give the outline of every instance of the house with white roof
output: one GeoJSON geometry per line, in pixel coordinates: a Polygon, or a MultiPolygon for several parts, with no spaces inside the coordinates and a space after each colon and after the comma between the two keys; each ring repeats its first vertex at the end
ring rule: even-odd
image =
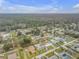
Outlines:
{"type": "Polygon", "coordinates": [[[1,35],[3,40],[8,40],[6,39],[10,38],[10,33],[1,32],[0,35],[1,35]]]}

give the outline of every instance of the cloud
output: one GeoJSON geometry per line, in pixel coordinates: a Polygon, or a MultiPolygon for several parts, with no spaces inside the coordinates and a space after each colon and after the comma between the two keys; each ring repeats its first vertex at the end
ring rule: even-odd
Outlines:
{"type": "MultiPolygon", "coordinates": [[[[79,11],[79,4],[75,4],[72,9],[72,7],[71,6],[72,10],[68,10],[64,9],[64,7],[63,6],[59,6],[58,4],[58,0],[49,0],[52,2],[50,4],[46,5],[47,4],[40,6],[32,6],[20,4],[14,4],[10,2],[8,1],[10,0],[0,0],[0,13],[78,13],[79,11]]],[[[31,3],[35,1],[33,0],[32,1],[31,3]]]]}
{"type": "MultiPolygon", "coordinates": [[[[57,7],[53,6],[50,4],[51,5],[38,6],[31,6],[18,4],[13,4],[9,2],[6,0],[0,0],[0,13],[56,13],[60,12],[61,8],[62,7],[57,7]]],[[[53,1],[54,0],[52,0],[52,1],[53,1]]]]}
{"type": "Polygon", "coordinates": [[[5,1],[6,0],[0,0],[0,8],[2,6],[5,1]]]}
{"type": "Polygon", "coordinates": [[[0,10],[1,12],[6,13],[45,13],[58,12],[58,8],[53,7],[48,5],[49,6],[44,6],[40,7],[32,6],[20,5],[12,5],[14,6],[9,6],[5,7],[7,6],[2,7],[2,10],[0,10]]]}
{"type": "Polygon", "coordinates": [[[77,4],[72,7],[74,8],[79,8],[79,4],[77,4]]]}
{"type": "Polygon", "coordinates": [[[75,13],[79,13],[79,4],[75,4],[73,7],[73,9],[75,13]]]}
{"type": "Polygon", "coordinates": [[[58,8],[54,8],[50,6],[37,7],[31,6],[18,5],[14,5],[16,6],[10,6],[6,8],[7,7],[3,8],[4,13],[5,12],[8,12],[9,10],[9,13],[46,13],[57,12],[58,10],[58,8]]]}

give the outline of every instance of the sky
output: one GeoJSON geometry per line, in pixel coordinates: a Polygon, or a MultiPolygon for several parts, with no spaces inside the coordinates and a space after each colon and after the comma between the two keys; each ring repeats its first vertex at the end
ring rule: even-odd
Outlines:
{"type": "Polygon", "coordinates": [[[0,0],[0,13],[79,13],[79,0],[0,0]]]}

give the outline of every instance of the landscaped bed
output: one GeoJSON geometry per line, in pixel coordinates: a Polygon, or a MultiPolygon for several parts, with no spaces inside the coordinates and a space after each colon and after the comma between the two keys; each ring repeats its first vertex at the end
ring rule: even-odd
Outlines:
{"type": "Polygon", "coordinates": [[[54,54],[54,52],[51,52],[45,55],[46,56],[49,58],[53,56],[54,54]]]}
{"type": "Polygon", "coordinates": [[[68,37],[64,37],[66,38],[66,42],[70,42],[75,39],[69,36],[66,36],[68,37]]]}
{"type": "Polygon", "coordinates": [[[51,46],[46,47],[49,49],[47,50],[53,49],[53,47],[51,46]]]}
{"type": "Polygon", "coordinates": [[[39,54],[41,54],[47,51],[46,50],[44,47],[42,50],[39,50],[39,54]]]}
{"type": "Polygon", "coordinates": [[[63,42],[59,42],[55,44],[59,45],[63,45],[65,43],[63,42]]]}
{"type": "Polygon", "coordinates": [[[60,48],[55,50],[57,53],[60,53],[65,50],[61,48],[60,48]]]}

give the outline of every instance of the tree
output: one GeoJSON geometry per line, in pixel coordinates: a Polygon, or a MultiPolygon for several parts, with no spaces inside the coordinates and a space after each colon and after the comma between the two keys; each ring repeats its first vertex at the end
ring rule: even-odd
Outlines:
{"type": "Polygon", "coordinates": [[[0,36],[0,42],[1,44],[3,40],[2,39],[1,34],[0,36]]]}
{"type": "Polygon", "coordinates": [[[30,45],[31,41],[31,38],[25,35],[22,35],[18,38],[20,38],[19,43],[21,47],[24,47],[30,45]]]}
{"type": "Polygon", "coordinates": [[[40,35],[40,30],[37,28],[36,28],[32,30],[32,34],[37,36],[40,35]]]}
{"type": "Polygon", "coordinates": [[[6,52],[10,50],[12,48],[12,44],[8,42],[6,43],[5,43],[3,47],[4,51],[6,51],[6,52]]]}
{"type": "Polygon", "coordinates": [[[79,57],[76,58],[79,59],[79,57]]]}

